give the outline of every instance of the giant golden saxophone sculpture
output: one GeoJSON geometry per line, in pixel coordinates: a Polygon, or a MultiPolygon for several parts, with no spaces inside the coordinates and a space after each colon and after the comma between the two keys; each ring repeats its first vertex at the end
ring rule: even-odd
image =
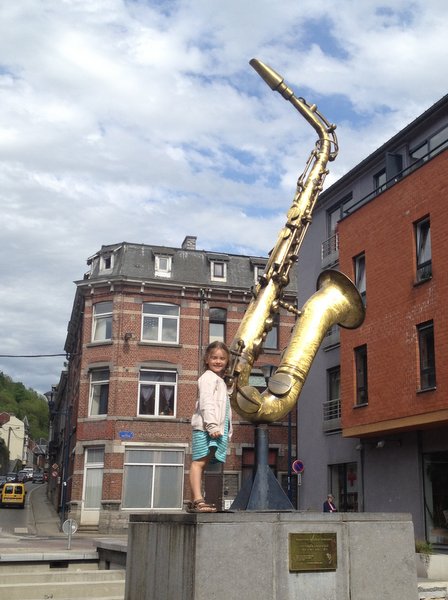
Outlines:
{"type": "Polygon", "coordinates": [[[296,96],[275,71],[257,59],[251,59],[250,64],[273,90],[277,91],[297,109],[316,131],[319,137],[303,172],[298,180],[296,192],[284,226],[271,253],[264,272],[254,290],[254,295],[247,309],[230,348],[231,356],[226,374],[226,379],[231,390],[231,405],[240,416],[255,423],[267,423],[282,419],[296,404],[313,360],[328,329],[336,323],[347,328],[356,328],[363,322],[365,311],[360,295],[350,279],[338,271],[332,270],[323,271],[318,279],[316,292],[299,311],[282,301],[283,289],[288,285],[291,268],[297,260],[300,248],[311,221],[312,212],[328,172],[327,163],[336,159],[338,147],[335,131],[336,126],[331,124],[318,112],[317,107],[296,96]],[[268,332],[272,329],[274,316],[281,306],[296,314],[298,318],[292,333],[290,342],[282,355],[280,364],[268,382],[268,388],[262,393],[248,384],[252,368],[263,349],[263,343],[268,332]]]}

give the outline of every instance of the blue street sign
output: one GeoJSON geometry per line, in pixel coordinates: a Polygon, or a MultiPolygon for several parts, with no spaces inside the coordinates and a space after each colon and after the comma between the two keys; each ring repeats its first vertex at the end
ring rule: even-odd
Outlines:
{"type": "Polygon", "coordinates": [[[119,433],[119,437],[122,439],[131,439],[134,437],[134,433],[130,431],[120,431],[119,433]]]}

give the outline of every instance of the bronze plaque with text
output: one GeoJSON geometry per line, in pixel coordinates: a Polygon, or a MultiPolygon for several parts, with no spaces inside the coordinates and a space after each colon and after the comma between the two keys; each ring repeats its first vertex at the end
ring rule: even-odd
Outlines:
{"type": "Polygon", "coordinates": [[[289,533],[289,572],[334,571],[337,567],[337,540],[336,533],[289,533]]]}

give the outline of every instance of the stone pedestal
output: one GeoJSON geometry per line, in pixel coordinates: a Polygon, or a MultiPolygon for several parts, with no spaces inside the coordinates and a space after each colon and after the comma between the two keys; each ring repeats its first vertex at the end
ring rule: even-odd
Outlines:
{"type": "Polygon", "coordinates": [[[199,514],[135,514],[130,516],[125,600],[304,600],[377,600],[382,597],[397,600],[416,600],[417,588],[413,527],[409,514],[360,513],[262,512],[244,511],[233,513],[199,514]],[[328,562],[319,554],[326,539],[331,539],[333,544],[328,553],[328,562]],[[311,540],[307,545],[294,543],[302,539],[311,540]]]}

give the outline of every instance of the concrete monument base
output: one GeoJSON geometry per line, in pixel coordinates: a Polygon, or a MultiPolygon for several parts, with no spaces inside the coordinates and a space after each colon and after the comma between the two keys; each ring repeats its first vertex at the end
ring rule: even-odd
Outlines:
{"type": "Polygon", "coordinates": [[[242,511],[210,514],[136,514],[130,515],[125,600],[377,600],[382,597],[397,600],[416,600],[417,586],[413,525],[409,514],[363,513],[262,512],[242,511]]]}

